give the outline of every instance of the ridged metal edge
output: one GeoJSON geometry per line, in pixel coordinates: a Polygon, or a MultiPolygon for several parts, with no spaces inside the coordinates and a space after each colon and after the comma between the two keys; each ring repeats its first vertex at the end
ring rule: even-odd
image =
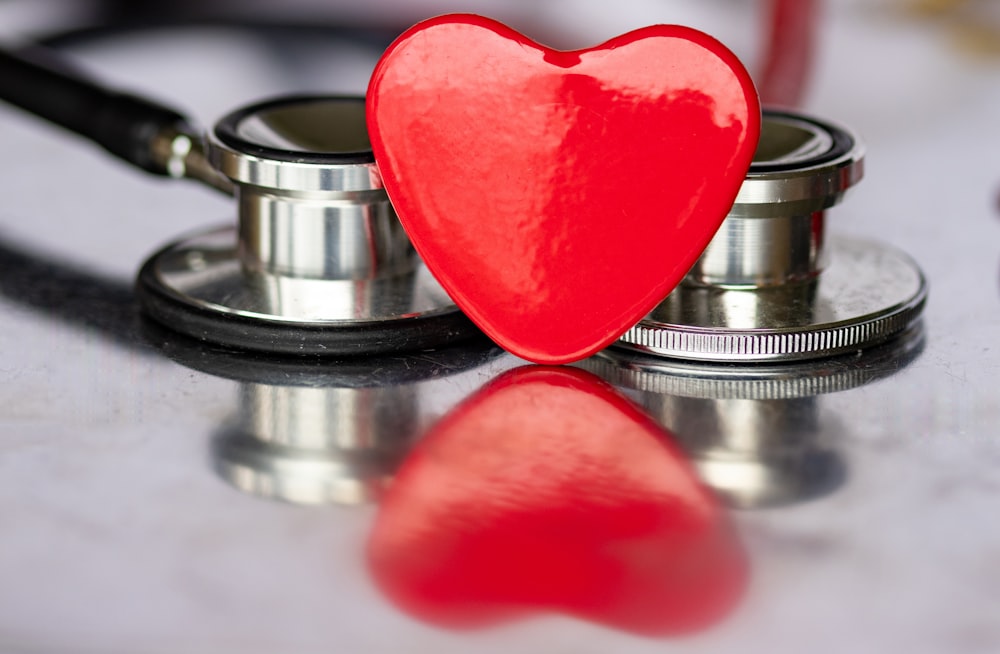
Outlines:
{"type": "Polygon", "coordinates": [[[658,355],[707,361],[738,362],[743,361],[796,360],[833,356],[872,346],[884,341],[903,330],[920,315],[928,294],[926,284],[922,279],[919,291],[909,302],[889,309],[885,314],[861,322],[793,331],[736,330],[732,329],[719,330],[641,321],[622,336],[615,345],[658,355]]]}

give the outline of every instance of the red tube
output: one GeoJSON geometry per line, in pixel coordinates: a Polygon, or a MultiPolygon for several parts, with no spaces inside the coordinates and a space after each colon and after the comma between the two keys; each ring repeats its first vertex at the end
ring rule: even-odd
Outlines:
{"type": "Polygon", "coordinates": [[[758,89],[762,103],[773,106],[796,107],[802,102],[812,67],[820,0],[766,0],[770,10],[769,33],[767,37],[765,54],[758,81],[758,89]]]}

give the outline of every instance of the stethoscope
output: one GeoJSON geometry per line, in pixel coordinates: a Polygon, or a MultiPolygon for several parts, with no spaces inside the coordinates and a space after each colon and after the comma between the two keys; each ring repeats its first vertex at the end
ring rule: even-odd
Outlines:
{"type": "MultiPolygon", "coordinates": [[[[135,289],[147,315],[178,333],[234,348],[283,354],[377,354],[433,348],[469,338],[479,333],[425,269],[396,218],[385,192],[367,139],[363,97],[292,96],[261,102],[230,112],[204,136],[181,114],[154,101],[105,88],[56,59],[0,51],[3,99],[94,141],[132,165],[160,175],[192,179],[236,196],[238,211],[236,225],[183,238],[154,253],[141,268],[135,289]]],[[[678,288],[616,343],[616,347],[663,357],[713,362],[751,362],[814,359],[861,350],[894,338],[919,318],[928,289],[920,268],[906,255],[881,243],[826,237],[826,215],[862,177],[864,152],[859,138],[847,128],[797,112],[768,110],[763,115],[760,147],[734,205],[718,233],[678,288]]]]}

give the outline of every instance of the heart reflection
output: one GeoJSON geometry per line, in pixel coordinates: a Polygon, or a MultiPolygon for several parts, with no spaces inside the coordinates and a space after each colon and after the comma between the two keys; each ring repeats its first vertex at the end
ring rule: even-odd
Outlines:
{"type": "Polygon", "coordinates": [[[383,501],[368,543],[367,558],[375,582],[400,609],[423,621],[451,629],[482,627],[537,612],[558,612],[638,634],[665,635],[695,631],[713,624],[733,608],[745,585],[748,565],[724,514],[710,492],[701,485],[670,436],[648,416],[594,375],[573,368],[524,367],[502,374],[440,421],[406,458],[383,501]]]}

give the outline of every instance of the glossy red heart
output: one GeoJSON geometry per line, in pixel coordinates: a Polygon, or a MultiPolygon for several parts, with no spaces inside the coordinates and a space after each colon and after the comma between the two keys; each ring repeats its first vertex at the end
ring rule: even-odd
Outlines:
{"type": "Polygon", "coordinates": [[[731,207],[751,161],[759,135],[760,110],[753,83],[736,57],[712,37],[685,27],[658,25],[625,34],[594,48],[569,52],[549,49],[488,18],[455,14],[417,24],[391,45],[375,69],[367,94],[368,130],[386,190],[408,234],[431,271],[463,311],[504,349],[538,363],[564,363],[586,357],[612,342],[665,298],[699,256],[731,207]]]}
{"type": "Polygon", "coordinates": [[[577,369],[527,367],[505,373],[440,421],[405,460],[381,504],[367,549],[370,571],[383,592],[406,612],[429,623],[450,628],[480,627],[542,610],[563,613],[639,634],[664,635],[703,629],[726,614],[740,597],[746,577],[746,561],[714,497],[698,482],[684,458],[665,433],[648,416],[593,375],[577,369]]]}

